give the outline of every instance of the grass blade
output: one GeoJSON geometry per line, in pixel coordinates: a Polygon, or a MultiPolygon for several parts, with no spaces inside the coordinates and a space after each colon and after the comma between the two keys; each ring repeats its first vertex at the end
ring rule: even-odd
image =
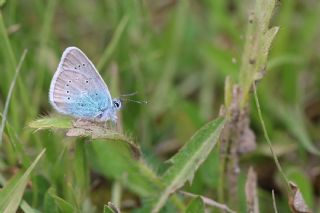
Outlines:
{"type": "Polygon", "coordinates": [[[75,212],[75,210],[73,206],[68,202],[61,198],[57,196],[55,190],[52,188],[50,188],[47,193],[48,193],[48,197],[49,195],[53,200],[55,203],[55,204],[61,212],[67,213],[71,213],[75,212]]]}
{"type": "Polygon", "coordinates": [[[2,43],[3,46],[1,47],[5,50],[6,50],[7,59],[9,60],[8,65],[10,66],[10,70],[12,70],[13,71],[16,67],[16,59],[10,43],[6,29],[6,27],[4,23],[4,18],[3,20],[2,12],[0,12],[0,36],[2,43]]]}
{"type": "Polygon", "coordinates": [[[124,17],[121,21],[116,30],[114,36],[113,36],[111,41],[107,48],[105,50],[97,66],[97,69],[100,70],[103,68],[110,59],[116,48],[128,22],[129,18],[128,17],[124,17]]]}
{"type": "Polygon", "coordinates": [[[298,108],[294,109],[291,107],[285,105],[281,102],[275,99],[270,97],[269,100],[273,100],[273,104],[268,104],[267,106],[287,128],[291,133],[291,134],[295,136],[304,148],[311,153],[319,156],[320,152],[318,148],[314,145],[310,137],[306,128],[305,121],[304,119],[302,110],[298,108]]]}
{"type": "Polygon", "coordinates": [[[192,181],[194,174],[199,167],[204,161],[207,157],[216,144],[220,135],[222,129],[224,125],[224,118],[219,118],[207,124],[195,133],[188,143],[170,160],[173,164],[166,172],[163,177],[163,181],[167,185],[156,202],[153,208],[152,212],[158,212],[163,206],[170,195],[172,193],[184,185],[187,180],[192,181]]]}
{"type": "Polygon", "coordinates": [[[17,175],[1,190],[0,195],[0,212],[9,213],[13,212],[12,213],[16,212],[21,200],[30,175],[32,171],[46,150],[44,149],[37,157],[27,170],[21,175],[17,175]]]}
{"type": "Polygon", "coordinates": [[[38,211],[38,210],[31,207],[27,202],[23,200],[21,203],[20,207],[24,213],[40,213],[40,211],[38,211]]]}
{"type": "Polygon", "coordinates": [[[2,114],[2,121],[0,129],[0,146],[2,143],[2,137],[6,121],[7,113],[8,113],[9,105],[13,91],[17,78],[21,69],[21,67],[27,53],[27,50],[25,49],[21,57],[18,65],[16,69],[15,74],[11,83],[10,86],[7,98],[6,99],[4,110],[2,114]]]}
{"type": "Polygon", "coordinates": [[[272,154],[273,158],[278,170],[282,176],[287,185],[289,192],[289,181],[282,168],[272,146],[271,139],[270,141],[269,135],[266,128],[262,115],[260,104],[257,93],[256,89],[256,85],[254,83],[253,85],[253,89],[254,93],[255,103],[257,108],[259,120],[260,120],[262,128],[264,135],[265,138],[268,144],[270,150],[272,154]]]}

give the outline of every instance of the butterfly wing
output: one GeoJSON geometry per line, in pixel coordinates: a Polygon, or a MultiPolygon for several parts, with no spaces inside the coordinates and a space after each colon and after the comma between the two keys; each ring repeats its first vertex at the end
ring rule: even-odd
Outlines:
{"type": "Polygon", "coordinates": [[[81,118],[94,118],[102,113],[106,109],[112,107],[112,99],[107,86],[92,63],[82,51],[75,47],[70,47],[65,50],[63,54],[57,70],[51,82],[49,94],[49,98],[51,103],[56,110],[61,113],[70,115],[81,118]]]}

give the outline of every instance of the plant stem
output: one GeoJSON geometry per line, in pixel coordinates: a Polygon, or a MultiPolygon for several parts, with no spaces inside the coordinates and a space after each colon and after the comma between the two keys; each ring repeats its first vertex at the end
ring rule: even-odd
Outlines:
{"type": "Polygon", "coordinates": [[[260,120],[264,135],[265,138],[269,146],[269,148],[272,154],[273,158],[278,170],[282,176],[286,183],[289,192],[291,190],[290,188],[289,181],[285,174],[284,173],[277,157],[273,149],[272,144],[267,131],[262,115],[261,110],[260,104],[259,102],[255,84],[254,82],[253,87],[255,101],[257,108],[259,119],[260,120]]]}

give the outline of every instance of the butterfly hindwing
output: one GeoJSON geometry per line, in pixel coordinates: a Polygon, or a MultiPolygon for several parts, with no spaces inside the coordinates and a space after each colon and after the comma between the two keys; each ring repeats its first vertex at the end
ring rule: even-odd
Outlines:
{"type": "Polygon", "coordinates": [[[99,115],[105,109],[112,106],[112,102],[110,94],[106,85],[90,60],[85,55],[82,51],[74,47],[69,47],[64,52],[57,70],[51,83],[49,96],[52,104],[56,109],[58,111],[62,113],[71,115],[82,118],[93,118],[99,115]]]}

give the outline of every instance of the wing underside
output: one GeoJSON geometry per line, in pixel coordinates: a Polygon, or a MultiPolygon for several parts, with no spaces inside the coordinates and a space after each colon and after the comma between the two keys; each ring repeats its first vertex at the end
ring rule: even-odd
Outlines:
{"type": "Polygon", "coordinates": [[[70,47],[65,50],[64,52],[57,70],[52,80],[50,88],[49,97],[51,103],[57,111],[78,117],[90,118],[91,117],[98,116],[104,110],[112,105],[111,97],[107,87],[103,80],[89,59],[78,48],[70,47]]]}

